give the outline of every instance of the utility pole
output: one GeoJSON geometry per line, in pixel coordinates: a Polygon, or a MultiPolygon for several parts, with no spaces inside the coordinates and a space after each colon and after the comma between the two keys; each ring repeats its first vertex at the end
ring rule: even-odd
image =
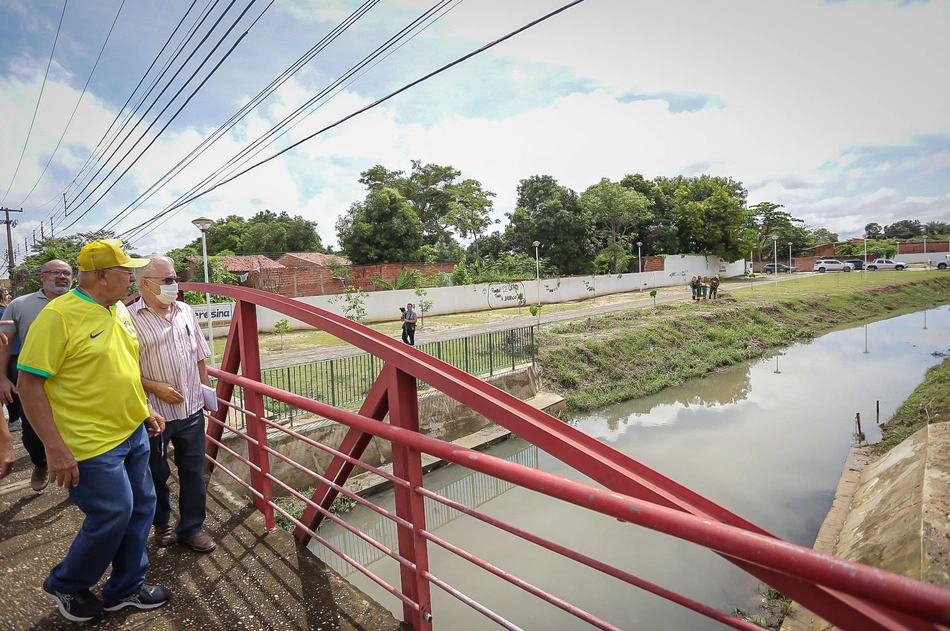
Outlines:
{"type": "Polygon", "coordinates": [[[10,282],[11,295],[16,298],[16,289],[13,280],[13,272],[15,264],[12,236],[12,227],[13,223],[10,218],[10,212],[22,212],[22,208],[18,210],[5,208],[0,208],[0,211],[4,212],[5,216],[4,223],[6,227],[8,250],[8,275],[10,282]]]}

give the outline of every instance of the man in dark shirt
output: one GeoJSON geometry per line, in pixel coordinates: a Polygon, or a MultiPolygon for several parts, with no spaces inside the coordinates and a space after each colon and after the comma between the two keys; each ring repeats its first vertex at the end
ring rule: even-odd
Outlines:
{"type": "Polygon", "coordinates": [[[405,343],[411,346],[415,345],[414,337],[417,319],[417,315],[413,309],[413,303],[408,303],[406,310],[401,314],[401,319],[403,323],[402,340],[405,343]]]}

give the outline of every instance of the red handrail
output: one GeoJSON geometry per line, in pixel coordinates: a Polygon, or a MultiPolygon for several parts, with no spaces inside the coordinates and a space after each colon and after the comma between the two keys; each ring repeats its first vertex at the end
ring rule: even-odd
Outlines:
{"type": "MultiPolygon", "coordinates": [[[[267,445],[266,427],[279,427],[263,419],[263,396],[348,426],[350,430],[323,476],[313,474],[320,483],[302,520],[294,520],[299,538],[310,538],[373,435],[392,443],[394,477],[404,483],[396,486],[396,516],[413,528],[398,527],[404,616],[419,631],[432,628],[428,584],[447,585],[429,572],[426,542],[435,538],[425,528],[421,453],[426,453],[567,502],[707,547],[844,629],[922,629],[950,623],[950,592],[919,582],[784,542],[739,516],[548,415],[436,359],[344,318],[290,299],[250,289],[189,283],[185,289],[231,296],[238,302],[221,369],[210,372],[219,379],[218,394],[223,401],[230,401],[235,386],[243,388],[249,416],[248,428],[251,486],[269,529],[274,527],[269,456],[281,457],[267,445]],[[261,384],[256,317],[257,307],[268,308],[328,332],[384,360],[385,367],[358,414],[261,384]],[[417,378],[533,443],[610,490],[579,483],[436,440],[418,433],[417,378]]],[[[213,461],[225,425],[216,423],[209,427],[208,454],[213,461]]],[[[279,429],[299,440],[314,443],[288,428],[279,429]]],[[[475,608],[496,621],[501,618],[480,605],[475,608]]],[[[219,421],[226,415],[226,408],[214,414],[219,421]]]]}

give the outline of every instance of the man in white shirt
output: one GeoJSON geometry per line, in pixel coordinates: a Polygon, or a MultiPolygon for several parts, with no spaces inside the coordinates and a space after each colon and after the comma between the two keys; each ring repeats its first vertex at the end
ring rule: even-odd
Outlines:
{"type": "Polygon", "coordinates": [[[210,553],[217,545],[202,529],[206,513],[206,489],[203,470],[205,455],[205,423],[201,385],[210,385],[205,363],[211,352],[201,333],[196,316],[190,306],[177,300],[179,279],[170,258],[152,253],[148,266],[134,270],[141,297],[129,308],[138,335],[142,382],[150,403],[167,420],[164,433],[151,440],[150,468],[157,496],[157,503],[153,526],[155,542],[162,548],[177,542],[198,553],[210,553]],[[170,442],[174,448],[174,457],[179,479],[179,523],[172,527],[167,448],[170,442]]]}

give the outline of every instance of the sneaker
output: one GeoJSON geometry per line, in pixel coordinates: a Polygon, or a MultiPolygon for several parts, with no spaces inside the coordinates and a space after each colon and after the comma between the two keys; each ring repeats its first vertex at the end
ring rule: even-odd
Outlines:
{"type": "Polygon", "coordinates": [[[172,592],[166,588],[161,586],[154,586],[143,584],[138,591],[125,598],[113,603],[106,603],[104,607],[104,611],[116,611],[126,607],[133,607],[144,610],[157,608],[167,603],[172,597],[172,592]]]}
{"type": "Polygon", "coordinates": [[[8,428],[11,433],[16,432],[22,431],[22,423],[19,419],[8,424],[8,428]]]}
{"type": "Polygon", "coordinates": [[[41,492],[48,486],[49,480],[48,466],[34,466],[30,483],[32,490],[36,492],[41,492]]]}
{"type": "Polygon", "coordinates": [[[85,622],[101,614],[103,607],[102,602],[88,589],[70,593],[58,592],[51,588],[48,577],[42,587],[44,594],[56,603],[61,614],[65,618],[74,622],[85,622]]]}

